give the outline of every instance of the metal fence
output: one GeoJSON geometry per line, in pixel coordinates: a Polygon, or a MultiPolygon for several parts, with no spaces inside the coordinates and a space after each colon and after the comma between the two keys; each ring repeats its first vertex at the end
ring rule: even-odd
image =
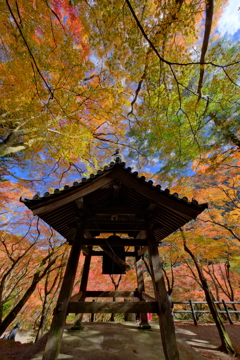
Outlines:
{"type": "MultiPolygon", "coordinates": [[[[197,304],[207,304],[207,302],[205,301],[198,301],[188,300],[190,301],[174,302],[174,306],[176,304],[180,304],[189,305],[190,309],[188,310],[173,310],[173,314],[182,313],[191,313],[195,325],[197,325],[198,320],[197,318],[197,314],[206,313],[211,313],[210,310],[200,310],[196,309],[194,305],[197,304]]],[[[229,309],[227,305],[230,304],[240,305],[240,302],[234,301],[227,301],[224,300],[220,301],[215,301],[214,303],[218,305],[222,305],[224,310],[217,309],[218,313],[225,314],[227,317],[230,324],[233,324],[232,317],[231,319],[231,314],[240,314],[240,310],[229,309]]]]}

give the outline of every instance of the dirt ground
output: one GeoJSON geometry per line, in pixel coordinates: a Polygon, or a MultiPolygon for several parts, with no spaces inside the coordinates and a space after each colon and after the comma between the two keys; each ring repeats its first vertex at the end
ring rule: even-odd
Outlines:
{"type": "MultiPolygon", "coordinates": [[[[200,323],[196,326],[191,322],[182,322],[175,322],[177,336],[182,338],[198,352],[202,357],[208,360],[227,360],[234,359],[229,355],[225,354],[218,349],[221,344],[220,338],[217,329],[215,325],[211,323],[200,323]]],[[[226,323],[224,325],[227,332],[231,340],[233,345],[236,352],[240,353],[240,322],[232,324],[226,323]]],[[[236,360],[240,360],[240,357],[235,357],[236,360]]]]}
{"type": "MultiPolygon", "coordinates": [[[[222,352],[218,349],[221,343],[215,324],[209,323],[199,324],[198,326],[194,326],[192,322],[187,322],[177,321],[175,322],[177,338],[184,340],[196,351],[201,355],[203,359],[212,360],[229,360],[234,358],[222,352]]],[[[39,342],[33,344],[29,342],[33,340],[29,332],[19,331],[16,338],[16,342],[0,339],[0,360],[30,360],[34,358],[34,355],[44,350],[47,338],[45,335],[39,342]]],[[[234,347],[237,352],[240,353],[240,322],[233,325],[225,324],[225,327],[232,341],[234,347]]],[[[240,360],[240,357],[237,357],[236,360],[240,360]]],[[[153,327],[158,325],[152,324],[153,327]]]]}

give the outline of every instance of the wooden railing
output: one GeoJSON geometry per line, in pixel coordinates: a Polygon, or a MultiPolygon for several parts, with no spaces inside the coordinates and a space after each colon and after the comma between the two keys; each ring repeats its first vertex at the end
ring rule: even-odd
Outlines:
{"type": "MultiPolygon", "coordinates": [[[[195,325],[197,325],[198,320],[197,319],[197,314],[206,313],[211,313],[210,310],[199,310],[194,307],[195,304],[207,304],[207,302],[205,301],[198,301],[188,300],[190,301],[174,302],[174,305],[180,304],[189,305],[190,309],[191,310],[173,310],[173,314],[182,313],[191,313],[195,325]]],[[[224,300],[220,301],[215,301],[214,303],[218,305],[223,305],[224,310],[221,310],[217,309],[218,313],[226,314],[229,322],[231,324],[233,324],[232,317],[231,319],[231,314],[240,314],[240,310],[229,310],[227,306],[229,304],[233,304],[240,305],[240,302],[234,301],[227,301],[224,300]]]]}

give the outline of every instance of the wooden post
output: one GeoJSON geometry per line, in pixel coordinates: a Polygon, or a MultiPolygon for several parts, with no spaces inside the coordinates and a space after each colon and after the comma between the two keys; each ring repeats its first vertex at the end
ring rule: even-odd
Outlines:
{"type": "MultiPolygon", "coordinates": [[[[82,292],[82,295],[79,301],[85,301],[87,286],[88,279],[89,273],[90,268],[91,258],[92,247],[88,247],[89,251],[88,255],[85,256],[85,258],[82,275],[80,287],[79,292],[82,292]]],[[[74,325],[72,326],[71,330],[81,330],[82,328],[82,324],[81,326],[83,315],[84,314],[76,314],[74,321],[74,325]]]]}
{"type": "MultiPolygon", "coordinates": [[[[95,314],[93,313],[91,313],[90,320],[90,322],[94,322],[94,320],[95,314]]],[[[92,300],[92,302],[95,302],[95,300],[92,300]]]]}
{"type": "Polygon", "coordinates": [[[56,360],[60,349],[63,332],[64,328],[69,300],[71,296],[79,259],[84,231],[82,218],[77,225],[76,234],[73,242],[68,261],[62,285],[60,291],[58,299],[57,304],[54,310],[54,314],[50,330],[48,339],[45,350],[43,356],[42,360],[56,360]]]}
{"type": "MultiPolygon", "coordinates": [[[[142,264],[143,266],[143,261],[141,258],[141,256],[136,256],[136,272],[138,289],[140,301],[144,300],[143,299],[142,296],[142,292],[146,291],[145,290],[144,284],[143,269],[142,264]]],[[[141,320],[140,325],[140,329],[151,329],[151,327],[148,322],[148,320],[147,313],[142,313],[140,314],[141,320]]],[[[135,250],[137,254],[138,248],[135,247],[135,250]]]]}
{"type": "Polygon", "coordinates": [[[195,312],[194,305],[191,299],[189,301],[191,310],[192,312],[192,316],[194,321],[194,325],[198,326],[197,325],[197,318],[195,312]]]}
{"type": "Polygon", "coordinates": [[[151,223],[149,223],[147,234],[148,238],[149,254],[149,258],[155,295],[156,300],[158,304],[159,310],[159,321],[162,343],[163,348],[166,360],[179,360],[179,354],[176,340],[174,323],[168,299],[164,281],[162,268],[162,264],[160,260],[158,250],[158,246],[155,239],[153,228],[151,223]]]}

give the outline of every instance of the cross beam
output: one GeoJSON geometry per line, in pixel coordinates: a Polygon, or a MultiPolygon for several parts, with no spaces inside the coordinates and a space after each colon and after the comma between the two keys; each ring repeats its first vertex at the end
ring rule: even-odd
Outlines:
{"type": "Polygon", "coordinates": [[[68,313],[124,313],[128,312],[129,313],[158,313],[158,306],[157,302],[150,302],[140,301],[138,302],[69,302],[68,307],[68,313]]]}

